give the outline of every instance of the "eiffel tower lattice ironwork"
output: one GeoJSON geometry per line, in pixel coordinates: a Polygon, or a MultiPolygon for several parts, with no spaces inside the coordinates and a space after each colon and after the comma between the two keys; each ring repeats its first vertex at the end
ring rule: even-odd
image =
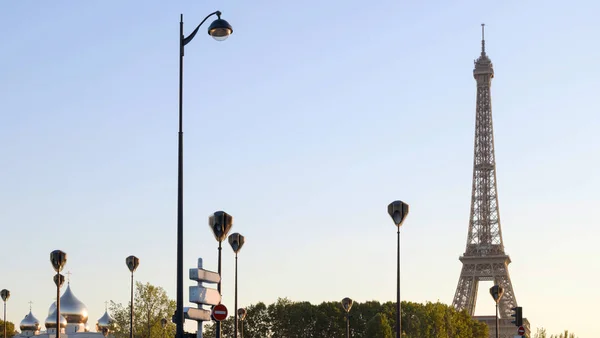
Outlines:
{"type": "Polygon", "coordinates": [[[482,25],[482,47],[480,56],[475,62],[473,74],[477,84],[476,123],[474,147],[474,159],[472,193],[469,228],[466,249],[460,260],[463,264],[455,295],[453,301],[453,306],[458,310],[465,310],[474,317],[478,287],[479,281],[491,281],[503,287],[504,294],[499,303],[499,318],[511,318],[511,310],[517,303],[508,270],[508,266],[511,260],[504,250],[501,227],[498,202],[491,100],[491,81],[494,75],[492,62],[485,52],[484,25],[482,25]]]}

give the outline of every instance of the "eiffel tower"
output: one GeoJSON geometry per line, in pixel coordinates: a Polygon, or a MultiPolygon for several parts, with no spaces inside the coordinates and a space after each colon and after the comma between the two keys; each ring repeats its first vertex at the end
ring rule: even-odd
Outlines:
{"type": "MultiPolygon", "coordinates": [[[[508,269],[510,258],[505,252],[502,236],[498,202],[493,128],[491,102],[491,81],[494,76],[493,65],[485,50],[484,25],[482,23],[482,38],[481,53],[475,64],[473,72],[477,88],[475,143],[474,148],[473,178],[470,217],[466,249],[460,260],[463,264],[455,295],[453,301],[453,306],[458,310],[465,310],[474,317],[479,281],[491,281],[495,284],[502,286],[504,293],[499,303],[499,317],[502,318],[503,336],[512,337],[516,334],[516,327],[510,323],[512,310],[517,304],[508,269]]],[[[487,323],[491,330],[495,332],[495,316],[482,316],[476,318],[487,323]]]]}

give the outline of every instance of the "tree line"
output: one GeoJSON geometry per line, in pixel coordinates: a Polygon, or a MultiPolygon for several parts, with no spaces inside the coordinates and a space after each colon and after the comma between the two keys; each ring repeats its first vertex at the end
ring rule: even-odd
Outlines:
{"type": "MultiPolygon", "coordinates": [[[[282,297],[268,306],[261,302],[246,308],[247,315],[243,325],[243,338],[321,338],[344,337],[346,332],[346,314],[339,302],[326,302],[316,305],[306,302],[294,302],[282,297]]],[[[403,337],[410,338],[448,338],[452,337],[471,338],[488,338],[488,329],[486,325],[475,320],[464,311],[458,312],[453,307],[439,303],[422,304],[410,302],[402,302],[402,314],[401,318],[403,337]]],[[[368,301],[363,303],[354,303],[350,311],[350,329],[352,338],[393,338],[396,308],[393,302],[382,303],[375,301],[368,301]]],[[[233,332],[234,318],[230,316],[222,325],[223,337],[231,337],[233,332]]],[[[215,338],[214,324],[205,325],[204,338],[215,338]]],[[[242,325],[238,328],[241,332],[242,325]]]]}

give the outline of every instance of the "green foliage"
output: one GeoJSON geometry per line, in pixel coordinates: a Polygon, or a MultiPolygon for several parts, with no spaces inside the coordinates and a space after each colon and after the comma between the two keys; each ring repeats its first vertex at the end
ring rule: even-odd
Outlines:
{"type": "Polygon", "coordinates": [[[569,333],[567,329],[562,333],[554,335],[555,334],[549,335],[548,336],[546,329],[542,328],[538,328],[535,333],[533,337],[534,338],[576,338],[576,337],[574,333],[569,333]]]}
{"type": "MultiPolygon", "coordinates": [[[[322,338],[345,337],[346,318],[340,302],[324,302],[318,305],[313,305],[307,302],[293,302],[286,298],[278,300],[273,304],[267,306],[263,303],[252,305],[246,308],[247,316],[244,322],[244,338],[322,338]]],[[[486,325],[471,318],[465,311],[459,313],[452,307],[439,303],[433,303],[421,304],[409,302],[402,302],[402,325],[403,337],[410,338],[453,338],[457,337],[466,338],[487,338],[488,330],[486,325]]],[[[363,303],[355,302],[350,312],[350,329],[352,338],[379,338],[392,337],[394,333],[396,308],[395,303],[389,302],[381,304],[375,301],[368,301],[363,303]]],[[[222,325],[223,337],[231,336],[233,332],[234,319],[230,316],[222,325]]],[[[215,328],[213,323],[205,324],[204,338],[215,338],[215,328]]]]}
{"type": "MultiPolygon", "coordinates": [[[[11,321],[6,321],[6,328],[7,336],[8,338],[12,337],[18,333],[15,331],[15,327],[14,323],[10,322],[11,321]]],[[[4,321],[0,319],[0,334],[3,335],[4,331],[5,322],[4,321]]]]}
{"type": "Polygon", "coordinates": [[[377,313],[372,319],[368,321],[367,325],[366,334],[369,337],[388,338],[392,338],[393,332],[389,322],[386,315],[381,313],[377,313]]]}
{"type": "MultiPolygon", "coordinates": [[[[162,317],[167,319],[167,325],[165,329],[165,338],[170,338],[175,336],[175,325],[171,320],[176,308],[176,302],[168,298],[166,291],[163,288],[154,286],[149,283],[144,284],[140,282],[136,282],[135,286],[134,305],[134,324],[133,329],[135,338],[162,338],[163,330],[161,322],[162,317]]],[[[130,302],[126,305],[118,304],[111,300],[110,311],[114,322],[110,331],[116,338],[128,338],[130,327],[130,302]]]]}

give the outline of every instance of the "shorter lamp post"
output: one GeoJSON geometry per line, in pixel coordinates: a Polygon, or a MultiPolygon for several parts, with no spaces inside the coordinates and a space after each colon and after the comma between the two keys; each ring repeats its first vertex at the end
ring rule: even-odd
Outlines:
{"type": "Polygon", "coordinates": [[[409,205],[399,200],[396,200],[388,205],[388,212],[397,227],[397,306],[396,313],[396,338],[401,338],[401,309],[400,286],[400,228],[404,220],[409,212],[409,205]]]}
{"type": "Polygon", "coordinates": [[[237,315],[241,324],[240,337],[243,338],[244,329],[244,325],[243,324],[247,314],[247,312],[245,308],[241,308],[237,309],[237,315]]]}
{"type": "Polygon", "coordinates": [[[61,332],[60,323],[60,289],[64,282],[64,276],[59,273],[63,268],[67,261],[67,254],[60,250],[55,250],[50,253],[50,260],[53,267],[57,274],[54,277],[54,281],[57,287],[56,315],[56,338],[60,338],[60,330],[61,332]]]}
{"type": "Polygon", "coordinates": [[[162,338],[166,337],[165,336],[165,331],[167,323],[167,319],[166,318],[162,318],[161,320],[162,332],[162,338]]]}
{"type": "MultiPolygon", "coordinates": [[[[221,293],[222,285],[221,287],[222,275],[221,261],[222,241],[225,239],[233,224],[233,217],[225,212],[223,211],[218,211],[209,217],[209,226],[213,232],[215,239],[219,242],[218,249],[218,273],[221,278],[217,285],[217,288],[220,295],[222,295],[221,293]]],[[[216,331],[215,338],[221,338],[221,322],[217,320],[216,325],[216,331]]]]}
{"type": "Polygon", "coordinates": [[[6,302],[10,297],[10,291],[6,289],[3,289],[0,291],[0,295],[4,304],[4,338],[7,338],[6,319],[6,302]]]}
{"type": "Polygon", "coordinates": [[[347,297],[343,299],[342,298],[341,304],[342,302],[342,306],[346,313],[346,338],[350,338],[350,317],[349,312],[353,304],[353,300],[347,297]]]}
{"type": "Polygon", "coordinates": [[[490,288],[490,293],[494,300],[496,305],[496,334],[496,338],[499,338],[499,313],[498,309],[499,305],[499,302],[502,297],[504,291],[502,287],[498,285],[495,285],[490,288]]]}
{"type": "Polygon", "coordinates": [[[140,259],[135,256],[131,255],[126,258],[126,264],[131,273],[131,278],[130,311],[130,338],[133,338],[133,314],[134,298],[133,294],[134,294],[133,288],[134,284],[134,272],[137,268],[139,265],[139,260],[140,259]]]}
{"type": "MultiPolygon", "coordinates": [[[[234,308],[237,309],[238,307],[238,254],[245,242],[245,237],[238,233],[234,233],[229,236],[228,240],[235,254],[235,295],[234,308]]],[[[238,338],[238,316],[235,316],[234,338],[238,338]]]]}

